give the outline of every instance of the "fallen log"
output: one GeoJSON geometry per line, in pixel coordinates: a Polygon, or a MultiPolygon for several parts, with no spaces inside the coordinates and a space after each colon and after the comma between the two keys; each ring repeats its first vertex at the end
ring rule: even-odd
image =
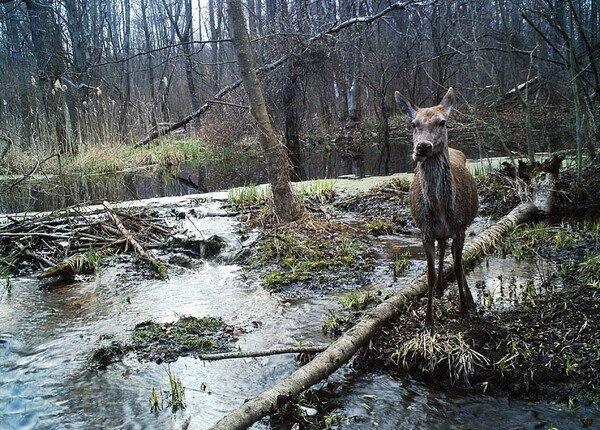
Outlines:
{"type": "MultiPolygon", "coordinates": [[[[275,412],[290,400],[296,397],[311,386],[326,378],[349,360],[361,348],[367,344],[380,328],[391,321],[403,308],[406,302],[424,296],[427,291],[427,278],[425,272],[408,286],[373,309],[358,323],[329,345],[326,350],[319,354],[311,361],[271,388],[235,409],[216,423],[210,430],[244,430],[262,418],[275,412]]],[[[560,160],[556,161],[551,168],[544,172],[543,180],[535,182],[537,188],[533,190],[534,203],[521,203],[509,213],[465,245],[463,252],[464,261],[469,266],[491,250],[496,242],[502,239],[509,229],[530,219],[539,212],[549,213],[554,192],[552,188],[556,182],[560,160]]],[[[445,261],[444,279],[450,279],[453,271],[451,262],[445,261]]]]}
{"type": "Polygon", "coordinates": [[[73,255],[53,266],[45,270],[36,277],[39,279],[43,279],[56,276],[59,276],[63,278],[72,278],[76,275],[81,274],[93,274],[96,269],[96,259],[101,257],[101,255],[95,253],[93,258],[89,252],[87,253],[79,253],[73,255]]]}
{"type": "Polygon", "coordinates": [[[166,264],[155,257],[140,244],[123,224],[108,202],[104,201],[103,205],[107,213],[114,223],[119,231],[125,238],[129,244],[131,244],[137,253],[141,257],[150,264],[151,268],[163,279],[167,278],[168,272],[166,264]]]}

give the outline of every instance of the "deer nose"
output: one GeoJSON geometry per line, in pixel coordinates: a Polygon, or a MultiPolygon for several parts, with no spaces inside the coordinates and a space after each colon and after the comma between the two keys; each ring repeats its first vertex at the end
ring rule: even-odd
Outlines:
{"type": "Polygon", "coordinates": [[[415,147],[414,152],[415,150],[415,155],[420,156],[425,156],[431,153],[433,149],[433,144],[430,142],[424,141],[416,144],[415,147]]]}

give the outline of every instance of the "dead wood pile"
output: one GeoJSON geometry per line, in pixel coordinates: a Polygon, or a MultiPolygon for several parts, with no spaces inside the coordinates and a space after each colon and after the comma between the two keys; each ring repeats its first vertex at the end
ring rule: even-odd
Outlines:
{"type": "Polygon", "coordinates": [[[175,228],[166,224],[165,217],[159,217],[156,212],[148,209],[124,210],[116,210],[108,205],[92,210],[80,207],[74,207],[41,216],[22,218],[8,218],[8,222],[0,224],[0,266],[14,274],[43,270],[39,277],[61,276],[66,277],[82,273],[94,273],[94,262],[104,256],[121,252],[134,252],[149,264],[160,277],[166,276],[166,266],[150,254],[148,249],[161,247],[175,232],[175,228]]]}

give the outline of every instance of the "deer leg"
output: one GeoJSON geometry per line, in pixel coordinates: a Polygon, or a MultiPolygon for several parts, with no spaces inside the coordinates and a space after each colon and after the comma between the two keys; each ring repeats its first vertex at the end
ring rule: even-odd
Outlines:
{"type": "Polygon", "coordinates": [[[438,240],[439,255],[438,258],[438,274],[435,286],[434,296],[437,298],[442,298],[444,291],[444,274],[443,265],[445,253],[446,245],[446,240],[438,240]]]}
{"type": "Polygon", "coordinates": [[[436,277],[435,270],[435,243],[433,239],[424,236],[423,241],[423,245],[426,256],[427,266],[428,297],[426,314],[425,325],[425,330],[431,330],[433,327],[433,313],[432,309],[433,297],[433,291],[436,277]]]}
{"type": "Polygon", "coordinates": [[[457,281],[459,292],[459,298],[460,314],[463,319],[468,319],[469,309],[475,309],[475,304],[468,286],[464,272],[462,256],[465,238],[464,232],[461,233],[457,234],[452,244],[452,251],[454,262],[454,273],[457,281]]]}

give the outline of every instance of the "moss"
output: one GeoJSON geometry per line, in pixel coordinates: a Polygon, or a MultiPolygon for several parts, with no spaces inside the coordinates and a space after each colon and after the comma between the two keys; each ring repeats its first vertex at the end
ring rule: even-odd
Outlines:
{"type": "Polygon", "coordinates": [[[136,325],[133,330],[129,340],[122,342],[101,337],[100,342],[111,340],[109,344],[96,348],[91,357],[92,366],[102,370],[112,363],[121,361],[127,353],[132,352],[142,361],[168,362],[175,361],[178,357],[204,353],[229,351],[235,339],[227,330],[227,326],[220,318],[183,316],[175,322],[162,324],[152,321],[145,321],[136,325]]]}
{"type": "Polygon", "coordinates": [[[365,223],[365,228],[367,231],[375,236],[390,234],[394,233],[396,227],[390,222],[383,220],[375,220],[365,223]]]}
{"type": "Polygon", "coordinates": [[[131,351],[131,346],[112,339],[109,344],[100,347],[95,349],[90,357],[90,361],[93,367],[100,370],[106,369],[110,364],[121,361],[125,355],[131,351]]]}
{"type": "Polygon", "coordinates": [[[320,287],[338,281],[341,277],[346,276],[352,281],[356,280],[362,273],[373,269],[373,262],[368,258],[363,257],[363,252],[367,248],[363,243],[364,239],[354,231],[304,231],[300,228],[296,230],[291,229],[281,234],[271,234],[263,240],[255,257],[250,259],[248,269],[257,271],[263,275],[262,286],[270,292],[279,292],[288,286],[302,284],[303,286],[315,283],[320,287]]]}

